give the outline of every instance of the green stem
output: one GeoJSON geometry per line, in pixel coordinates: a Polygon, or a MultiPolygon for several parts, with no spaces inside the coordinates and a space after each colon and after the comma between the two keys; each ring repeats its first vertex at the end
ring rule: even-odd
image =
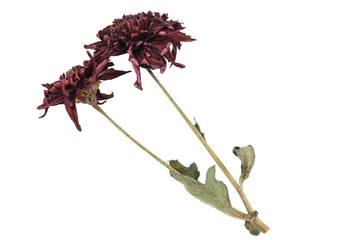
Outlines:
{"type": "Polygon", "coordinates": [[[104,112],[102,108],[101,108],[96,104],[89,104],[100,113],[107,119],[119,130],[127,137],[138,146],[155,159],[160,163],[171,171],[175,173],[180,174],[179,172],[164,161],[149,150],[140,143],[129,134],[122,128],[113,120],[104,112]]]}

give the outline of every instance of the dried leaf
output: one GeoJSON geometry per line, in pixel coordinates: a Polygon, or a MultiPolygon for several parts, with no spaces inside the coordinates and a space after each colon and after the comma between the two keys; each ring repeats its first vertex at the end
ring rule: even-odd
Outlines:
{"type": "Polygon", "coordinates": [[[205,135],[201,130],[199,125],[196,121],[194,117],[195,124],[194,125],[194,126],[202,136],[204,139],[205,140],[206,140],[205,137],[205,135]]]}
{"type": "Polygon", "coordinates": [[[200,172],[198,170],[196,163],[192,163],[189,167],[186,167],[183,165],[177,160],[171,160],[170,163],[170,165],[184,175],[196,179],[194,180],[198,180],[199,176],[200,176],[200,172]]]}
{"type": "Polygon", "coordinates": [[[255,162],[255,153],[254,148],[250,145],[246,146],[248,147],[234,147],[233,149],[233,153],[242,161],[241,168],[240,185],[242,185],[243,181],[247,179],[248,178],[253,167],[255,162]]]}
{"type": "MultiPolygon", "coordinates": [[[[185,172],[182,167],[177,169],[181,174],[170,172],[170,175],[175,179],[183,184],[188,192],[195,197],[204,203],[211,206],[228,215],[237,218],[244,219],[233,210],[229,197],[228,192],[226,185],[222,182],[215,179],[215,166],[209,168],[206,174],[206,180],[204,184],[198,181],[193,177],[185,175],[191,170],[186,170],[187,168],[185,166],[185,172]]],[[[176,169],[176,161],[170,161],[170,165],[176,169]]]]}
{"type": "Polygon", "coordinates": [[[245,225],[246,229],[250,232],[250,234],[257,236],[260,234],[260,230],[254,226],[251,222],[247,221],[246,220],[245,225]]]}

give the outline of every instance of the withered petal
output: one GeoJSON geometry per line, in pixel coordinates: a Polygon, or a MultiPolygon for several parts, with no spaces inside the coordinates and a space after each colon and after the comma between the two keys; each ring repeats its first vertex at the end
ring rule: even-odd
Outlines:
{"type": "Polygon", "coordinates": [[[74,123],[76,127],[79,131],[82,131],[81,127],[79,123],[77,112],[76,106],[75,101],[72,107],[65,105],[66,110],[69,116],[74,123]]]}
{"type": "Polygon", "coordinates": [[[137,79],[135,83],[134,82],[134,86],[141,90],[143,90],[142,86],[141,77],[140,68],[139,64],[135,58],[132,58],[128,60],[131,62],[137,77],[137,79]]]}
{"type": "Polygon", "coordinates": [[[130,71],[124,71],[112,69],[108,69],[102,72],[97,76],[97,80],[110,80],[118,77],[127,73],[132,72],[130,71]]]}

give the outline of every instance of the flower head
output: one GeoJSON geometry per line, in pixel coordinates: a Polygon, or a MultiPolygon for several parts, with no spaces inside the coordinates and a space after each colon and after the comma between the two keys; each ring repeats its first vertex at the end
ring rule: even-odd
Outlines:
{"type": "Polygon", "coordinates": [[[181,42],[190,42],[196,40],[181,32],[184,28],[178,21],[168,20],[167,14],[153,13],[150,11],[147,13],[143,12],[135,15],[125,15],[120,19],[115,19],[111,25],[98,32],[97,37],[101,40],[89,45],[84,46],[88,49],[95,49],[95,56],[108,57],[129,53],[129,60],[132,64],[137,76],[137,80],[134,85],[142,90],[141,82],[140,67],[154,69],[159,69],[162,74],[166,69],[167,61],[176,66],[182,68],[186,67],[184,65],[176,62],[177,51],[182,46],[181,42]]]}
{"type": "Polygon", "coordinates": [[[65,104],[65,108],[71,119],[75,124],[76,128],[81,132],[81,127],[79,123],[76,106],[76,102],[80,102],[92,104],[102,104],[105,102],[99,102],[113,97],[113,93],[109,94],[102,94],[99,89],[100,80],[111,80],[128,72],[124,71],[121,71],[110,68],[113,64],[108,58],[100,61],[92,56],[89,52],[87,52],[91,60],[84,61],[82,66],[75,66],[66,73],[61,75],[58,81],[50,84],[42,84],[46,89],[44,92],[44,97],[43,104],[37,107],[38,110],[45,109],[45,113],[40,118],[44,117],[47,113],[49,107],[61,104],[65,104]]]}

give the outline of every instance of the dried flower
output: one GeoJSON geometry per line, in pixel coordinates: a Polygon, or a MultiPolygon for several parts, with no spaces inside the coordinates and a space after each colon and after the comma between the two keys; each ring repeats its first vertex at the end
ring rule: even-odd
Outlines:
{"type": "Polygon", "coordinates": [[[135,15],[125,15],[120,19],[115,19],[111,25],[98,32],[97,37],[101,40],[89,45],[84,46],[88,49],[95,49],[95,56],[108,57],[129,53],[129,60],[132,64],[137,76],[137,80],[134,85],[142,90],[140,67],[154,69],[160,69],[161,74],[165,71],[168,60],[171,64],[181,68],[185,65],[175,62],[178,49],[182,46],[181,42],[190,42],[196,40],[180,31],[185,28],[178,21],[168,20],[167,14],[153,13],[150,11],[147,13],[139,13],[135,15]]]}
{"type": "Polygon", "coordinates": [[[61,75],[58,81],[50,84],[42,84],[46,89],[44,92],[44,96],[43,104],[37,107],[38,110],[45,109],[45,113],[40,118],[44,117],[47,113],[49,107],[61,104],[65,104],[65,108],[71,119],[75,124],[76,128],[81,132],[81,127],[79,123],[76,106],[76,102],[80,102],[92,104],[102,104],[105,102],[99,102],[113,97],[113,93],[109,94],[102,94],[99,89],[100,80],[109,80],[120,76],[130,71],[121,71],[110,68],[114,64],[108,59],[100,60],[94,57],[88,52],[90,60],[83,62],[83,66],[77,65],[64,74],[61,75]]]}

